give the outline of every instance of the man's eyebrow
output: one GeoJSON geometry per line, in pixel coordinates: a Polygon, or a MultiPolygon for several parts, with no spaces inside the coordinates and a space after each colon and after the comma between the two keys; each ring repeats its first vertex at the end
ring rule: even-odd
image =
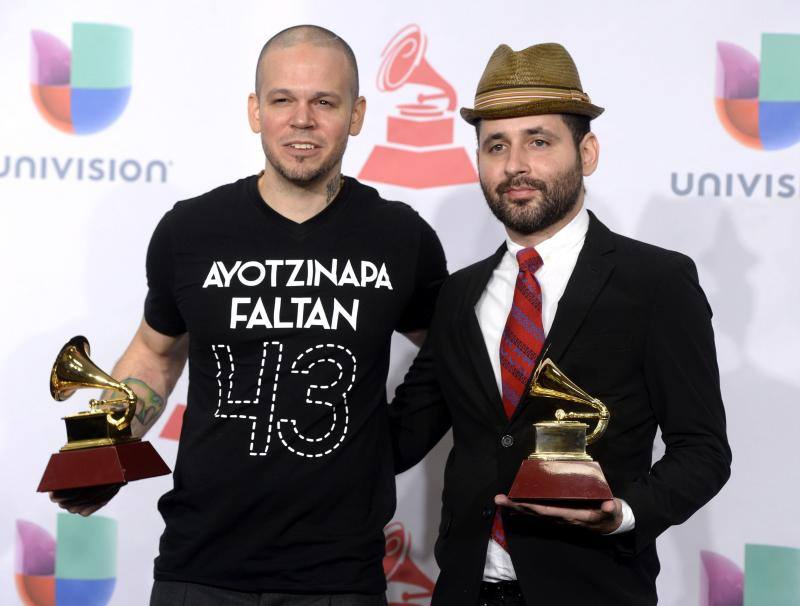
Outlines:
{"type": "Polygon", "coordinates": [[[538,126],[531,128],[525,130],[525,134],[529,135],[543,135],[556,138],[558,136],[552,131],[544,127],[538,126]]]}
{"type": "Polygon", "coordinates": [[[330,91],[317,91],[312,97],[316,99],[324,97],[330,97],[336,99],[341,99],[341,97],[338,93],[330,91]]]}
{"type": "Polygon", "coordinates": [[[485,142],[501,140],[506,138],[506,133],[501,131],[498,131],[488,135],[484,141],[485,142]]]}
{"type": "MultiPolygon", "coordinates": [[[[283,88],[276,88],[274,89],[270,89],[267,93],[267,95],[276,95],[297,96],[294,92],[289,89],[283,88]]],[[[337,99],[341,99],[341,97],[338,93],[331,91],[326,91],[318,91],[313,94],[312,98],[316,99],[324,97],[329,97],[337,99]]]]}
{"type": "MultiPolygon", "coordinates": [[[[531,136],[542,135],[554,138],[558,137],[553,131],[541,126],[537,126],[526,129],[523,131],[526,136],[531,136]]],[[[505,131],[497,131],[490,134],[485,138],[484,143],[507,139],[508,135],[505,131]]]]}

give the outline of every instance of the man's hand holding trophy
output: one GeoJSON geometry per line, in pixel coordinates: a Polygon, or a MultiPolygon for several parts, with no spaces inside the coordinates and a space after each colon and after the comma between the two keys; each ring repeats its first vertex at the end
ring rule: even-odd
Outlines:
{"type": "Polygon", "coordinates": [[[543,358],[534,371],[529,390],[529,396],[551,398],[590,406],[594,412],[567,412],[561,408],[556,411],[555,420],[534,423],[534,450],[520,467],[508,495],[496,495],[495,503],[519,512],[553,517],[565,522],[586,527],[604,533],[613,532],[620,525],[622,518],[620,502],[614,498],[599,464],[586,453],[586,447],[604,434],[610,420],[610,414],[606,406],[598,399],[588,394],[565,375],[550,358],[543,358]],[[597,422],[591,433],[587,435],[589,419],[597,422]]]}
{"type": "Polygon", "coordinates": [[[58,453],[52,455],[38,487],[38,492],[50,492],[52,500],[72,512],[88,515],[100,507],[117,493],[120,487],[130,481],[168,474],[170,470],[149,442],[142,441],[131,433],[131,423],[137,407],[137,396],[127,384],[116,380],[96,366],[89,357],[90,350],[88,341],[82,336],[76,336],[63,346],[55,361],[50,374],[50,393],[55,400],[62,401],[70,397],[78,388],[103,388],[106,398],[90,400],[89,409],[63,417],[66,425],[67,442],[58,453]]]}

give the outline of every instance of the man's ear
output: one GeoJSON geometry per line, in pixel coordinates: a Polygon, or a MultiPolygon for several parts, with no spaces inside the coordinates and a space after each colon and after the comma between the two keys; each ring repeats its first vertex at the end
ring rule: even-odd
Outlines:
{"type": "Polygon", "coordinates": [[[251,130],[255,133],[260,133],[261,129],[260,122],[260,106],[258,96],[254,93],[250,93],[248,97],[248,120],[251,130]]]}
{"type": "Polygon", "coordinates": [[[349,130],[349,134],[352,136],[358,135],[362,129],[366,110],[366,100],[364,96],[359,96],[354,100],[351,116],[351,121],[349,130]]]}
{"type": "Polygon", "coordinates": [[[589,176],[596,170],[599,160],[599,142],[596,136],[593,132],[588,132],[583,138],[579,146],[583,176],[589,176]]]}

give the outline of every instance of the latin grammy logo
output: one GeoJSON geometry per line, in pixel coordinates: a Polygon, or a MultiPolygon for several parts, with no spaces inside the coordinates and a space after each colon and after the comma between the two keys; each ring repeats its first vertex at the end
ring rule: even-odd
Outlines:
{"type": "Polygon", "coordinates": [[[425,92],[417,93],[416,102],[397,104],[398,115],[390,115],[387,119],[387,145],[376,145],[358,176],[360,179],[420,189],[424,188],[477,182],[478,176],[464,148],[454,146],[454,114],[457,98],[454,88],[436,72],[425,59],[427,40],[418,26],[412,24],[403,28],[391,39],[382,53],[383,60],[377,78],[377,88],[384,92],[391,92],[409,84],[415,84],[424,87],[425,92]]]}
{"type": "Polygon", "coordinates": [[[385,539],[385,555],[383,561],[384,572],[387,582],[390,586],[389,597],[389,606],[420,606],[418,600],[428,599],[432,596],[434,588],[434,582],[414,564],[410,556],[411,536],[400,522],[390,522],[384,529],[385,539]],[[391,590],[391,584],[400,584],[402,588],[399,595],[391,590]],[[401,601],[396,601],[392,596],[398,596],[401,601]]]}

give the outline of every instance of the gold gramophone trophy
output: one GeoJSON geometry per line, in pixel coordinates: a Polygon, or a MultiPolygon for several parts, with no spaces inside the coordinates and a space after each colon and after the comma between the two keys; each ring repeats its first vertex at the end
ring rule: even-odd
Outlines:
{"type": "Polygon", "coordinates": [[[567,412],[562,409],[556,411],[554,421],[534,423],[535,450],[521,465],[509,492],[509,499],[521,502],[541,502],[546,503],[563,502],[572,506],[593,505],[613,497],[599,464],[586,453],[586,446],[600,438],[607,428],[610,417],[608,409],[600,400],[589,395],[566,376],[550,359],[546,358],[537,366],[531,382],[530,395],[552,398],[587,405],[594,408],[595,412],[567,412]],[[594,430],[587,436],[589,425],[581,420],[598,420],[594,430]]]}
{"type": "Polygon", "coordinates": [[[136,409],[137,398],[129,386],[116,380],[96,366],[89,358],[89,344],[84,336],[76,336],[63,346],[56,359],[50,374],[50,393],[55,400],[62,401],[70,397],[77,388],[98,388],[120,393],[121,397],[89,401],[90,409],[63,417],[66,424],[67,442],[58,453],[52,455],[37,490],[41,492],[122,483],[170,473],[170,469],[150,444],[132,436],[130,424],[136,409]]]}

